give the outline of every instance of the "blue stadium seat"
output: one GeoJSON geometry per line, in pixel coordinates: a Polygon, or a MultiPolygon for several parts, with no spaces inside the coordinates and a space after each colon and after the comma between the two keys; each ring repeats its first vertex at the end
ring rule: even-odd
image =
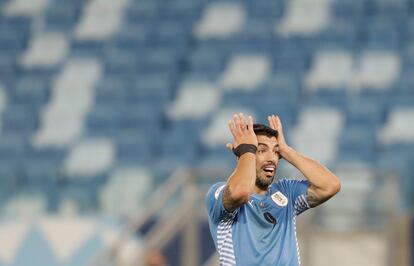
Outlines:
{"type": "Polygon", "coordinates": [[[338,138],[339,142],[338,147],[338,156],[337,160],[343,162],[362,162],[367,163],[370,165],[374,165],[379,150],[376,144],[376,133],[375,129],[367,129],[362,127],[356,126],[346,126],[342,133],[338,138]]]}
{"type": "Polygon", "coordinates": [[[73,57],[83,57],[83,56],[87,57],[91,57],[95,56],[98,57],[102,57],[104,49],[105,46],[103,42],[99,41],[81,41],[73,40],[71,44],[70,51],[70,55],[73,57]]]}
{"type": "MultiPolygon", "coordinates": [[[[55,183],[62,178],[62,174],[61,170],[62,166],[59,160],[56,159],[50,160],[46,158],[32,158],[26,161],[23,166],[24,171],[23,172],[23,178],[26,184],[30,185],[37,184],[42,185],[46,185],[55,183]]],[[[50,192],[53,193],[53,191],[50,192]]]]}
{"type": "Polygon", "coordinates": [[[165,75],[162,73],[158,74],[151,74],[143,76],[137,76],[135,80],[132,82],[128,88],[128,99],[133,102],[140,101],[145,101],[161,108],[167,104],[171,100],[175,85],[174,82],[169,75],[165,75]]]}
{"type": "Polygon", "coordinates": [[[222,100],[220,105],[227,108],[230,107],[238,107],[242,106],[251,110],[258,116],[257,119],[263,123],[267,123],[266,119],[268,115],[273,114],[279,115],[286,125],[288,127],[295,122],[298,110],[298,103],[297,99],[285,97],[278,97],[278,95],[282,95],[282,93],[271,93],[264,91],[244,92],[236,91],[231,92],[223,93],[222,100]]]}
{"type": "Polygon", "coordinates": [[[167,138],[161,138],[160,149],[160,154],[164,160],[173,160],[180,164],[190,164],[194,163],[197,158],[199,142],[199,136],[202,131],[202,124],[198,121],[184,120],[177,123],[175,123],[172,127],[162,132],[169,137],[167,138]]]}
{"type": "Polygon", "coordinates": [[[161,124],[164,109],[159,107],[156,102],[152,103],[144,102],[139,103],[125,105],[122,111],[119,121],[120,128],[125,129],[145,129],[148,134],[153,130],[154,130],[152,137],[157,135],[157,131],[161,124]]]}
{"type": "Polygon", "coordinates": [[[151,72],[156,73],[160,73],[173,75],[177,73],[179,69],[179,62],[180,58],[176,50],[167,48],[154,48],[148,50],[144,57],[144,65],[145,70],[151,72]]]}
{"type": "Polygon", "coordinates": [[[0,140],[0,157],[2,162],[6,162],[13,166],[17,162],[22,162],[25,156],[28,146],[28,140],[25,138],[19,135],[11,133],[2,133],[0,140]]]}
{"type": "Polygon", "coordinates": [[[21,135],[29,134],[37,128],[38,124],[38,116],[37,118],[38,113],[38,109],[34,108],[27,104],[28,105],[11,105],[7,107],[3,113],[3,117],[2,124],[3,132],[13,133],[17,133],[21,135]]]}
{"type": "Polygon", "coordinates": [[[128,23],[151,25],[151,23],[157,19],[160,13],[160,9],[162,5],[159,1],[151,1],[145,0],[147,1],[132,1],[126,10],[126,19],[128,23]]]}
{"type": "Polygon", "coordinates": [[[97,198],[99,187],[99,179],[104,179],[100,177],[96,177],[98,178],[84,179],[76,181],[74,180],[58,187],[57,191],[57,198],[56,202],[53,207],[57,209],[59,205],[66,201],[70,201],[75,203],[77,208],[79,212],[84,213],[93,212],[97,211],[98,205],[98,196],[97,198]]]}
{"type": "Polygon", "coordinates": [[[161,9],[161,15],[159,20],[164,21],[164,20],[179,21],[184,24],[188,27],[192,25],[192,24],[200,15],[203,1],[186,0],[178,0],[174,1],[164,2],[161,9]]]}
{"type": "Polygon", "coordinates": [[[58,31],[69,32],[73,30],[75,24],[78,20],[81,12],[81,6],[75,1],[54,1],[48,7],[45,12],[45,26],[47,30],[52,31],[58,31]]]}
{"type": "Polygon", "coordinates": [[[310,59],[309,54],[312,49],[313,48],[304,43],[302,38],[297,37],[293,37],[288,39],[290,40],[275,41],[276,48],[271,50],[272,54],[271,54],[273,61],[273,66],[274,70],[281,70],[288,71],[294,74],[301,73],[303,74],[305,70],[309,68],[310,63],[310,59]]]}
{"type": "Polygon", "coordinates": [[[149,129],[145,128],[141,125],[139,128],[131,130],[124,130],[119,132],[115,138],[117,156],[116,154],[117,165],[132,165],[147,164],[152,162],[153,157],[156,153],[158,148],[153,140],[153,135],[149,129]]]}
{"type": "Polygon", "coordinates": [[[245,4],[247,11],[248,9],[249,16],[257,18],[267,18],[270,20],[269,23],[270,25],[274,25],[274,22],[279,19],[285,14],[284,12],[286,9],[286,1],[280,1],[264,0],[260,1],[248,0],[243,0],[240,2],[244,2],[244,6],[245,4]]]}
{"type": "Polygon", "coordinates": [[[120,105],[105,103],[107,104],[99,104],[95,105],[87,115],[85,124],[86,126],[87,135],[94,137],[114,137],[121,123],[122,110],[119,109],[122,108],[122,104],[118,104],[120,105]]]}
{"type": "Polygon", "coordinates": [[[298,99],[301,93],[301,89],[300,78],[293,73],[288,71],[280,70],[270,73],[268,78],[263,84],[259,86],[259,90],[268,91],[270,93],[274,93],[274,97],[278,97],[294,99],[298,99]]]}
{"type": "MultiPolygon", "coordinates": [[[[18,163],[9,161],[10,160],[3,160],[3,156],[0,155],[2,158],[0,161],[0,198],[2,198],[2,200],[5,200],[7,195],[13,194],[15,191],[21,184],[18,184],[21,182],[20,173],[20,167],[18,163]]],[[[4,201],[0,204],[0,208],[1,210],[1,206],[4,201]]]]}
{"type": "Polygon", "coordinates": [[[125,51],[118,51],[118,49],[113,49],[107,50],[105,52],[106,55],[104,60],[105,66],[105,72],[111,75],[115,75],[134,76],[138,72],[140,63],[140,59],[133,54],[129,52],[125,51]]]}
{"type": "Polygon", "coordinates": [[[367,3],[367,14],[371,15],[374,14],[379,14],[384,15],[398,19],[398,16],[405,16],[408,5],[408,1],[406,0],[368,0],[367,3]]]}
{"type": "Polygon", "coordinates": [[[327,28],[322,30],[315,38],[315,49],[321,50],[326,48],[330,49],[332,48],[348,50],[352,51],[356,48],[358,44],[357,23],[349,19],[343,19],[333,18],[333,20],[327,28]]]}
{"type": "Polygon", "coordinates": [[[366,0],[352,0],[344,1],[340,0],[336,0],[332,2],[332,17],[342,17],[352,19],[359,19],[366,11],[366,0]]]}
{"type": "Polygon", "coordinates": [[[10,31],[12,31],[22,37],[27,38],[30,36],[31,25],[32,21],[30,17],[24,16],[4,16],[4,15],[0,17],[0,27],[3,31],[3,29],[7,29],[10,31]]]}
{"type": "Polygon", "coordinates": [[[213,50],[206,47],[201,46],[187,55],[187,60],[188,68],[193,71],[207,72],[217,74],[223,70],[225,65],[224,62],[224,55],[218,51],[213,50]]]}
{"type": "Polygon", "coordinates": [[[392,99],[389,105],[390,107],[403,106],[410,107],[414,107],[414,92],[411,87],[403,86],[405,87],[396,87],[396,89],[392,91],[391,98],[392,99]]]}
{"type": "Polygon", "coordinates": [[[360,98],[350,99],[347,104],[346,109],[346,126],[354,127],[358,127],[362,129],[366,129],[369,131],[373,129],[377,129],[381,126],[385,119],[385,112],[386,108],[381,104],[377,102],[375,98],[369,98],[362,97],[360,98]]]}
{"type": "Polygon", "coordinates": [[[41,105],[46,102],[49,98],[49,93],[50,88],[49,81],[41,78],[37,78],[32,76],[23,77],[17,80],[11,94],[11,98],[15,104],[27,104],[36,106],[41,105]]]}
{"type": "Polygon", "coordinates": [[[6,53],[7,50],[0,50],[5,52],[0,53],[0,81],[3,85],[8,86],[12,84],[18,71],[16,56],[18,55],[11,53],[10,55],[7,51],[6,53]]]}
{"type": "Polygon", "coordinates": [[[385,17],[379,16],[369,20],[365,20],[360,24],[361,28],[362,46],[366,49],[372,49],[391,50],[393,51],[399,49],[400,45],[401,35],[402,29],[400,21],[393,19],[389,19],[385,17]]]}
{"type": "Polygon", "coordinates": [[[0,49],[8,53],[17,54],[22,52],[27,46],[29,38],[29,35],[27,31],[27,33],[23,33],[16,30],[15,28],[11,27],[3,26],[0,20],[0,49]]]}
{"type": "Polygon", "coordinates": [[[151,29],[140,24],[136,25],[131,25],[127,23],[122,26],[120,30],[113,39],[109,41],[108,46],[128,53],[137,55],[142,55],[145,49],[149,42],[151,29]]]}
{"type": "Polygon", "coordinates": [[[310,94],[307,99],[307,104],[309,105],[322,106],[329,106],[334,107],[340,109],[344,109],[347,103],[347,91],[343,88],[340,89],[324,88],[310,94]]]}
{"type": "Polygon", "coordinates": [[[108,104],[121,105],[125,103],[127,99],[127,86],[128,80],[124,79],[118,79],[105,76],[100,80],[96,86],[95,91],[95,100],[96,104],[108,104]]]}

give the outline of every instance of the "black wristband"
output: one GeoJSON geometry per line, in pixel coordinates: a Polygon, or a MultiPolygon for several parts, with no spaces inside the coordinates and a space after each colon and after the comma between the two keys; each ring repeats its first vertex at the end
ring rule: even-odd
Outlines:
{"type": "Polygon", "coordinates": [[[251,144],[241,144],[234,148],[233,149],[233,153],[238,157],[239,157],[248,152],[255,154],[256,154],[257,148],[255,145],[251,144]]]}

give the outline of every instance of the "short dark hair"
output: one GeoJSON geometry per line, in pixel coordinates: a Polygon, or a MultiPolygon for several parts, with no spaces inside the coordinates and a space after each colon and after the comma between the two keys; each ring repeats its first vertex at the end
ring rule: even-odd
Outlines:
{"type": "Polygon", "coordinates": [[[256,135],[264,135],[270,137],[278,137],[278,131],[274,129],[270,128],[270,127],[263,124],[258,124],[258,123],[253,125],[253,129],[256,135]]]}

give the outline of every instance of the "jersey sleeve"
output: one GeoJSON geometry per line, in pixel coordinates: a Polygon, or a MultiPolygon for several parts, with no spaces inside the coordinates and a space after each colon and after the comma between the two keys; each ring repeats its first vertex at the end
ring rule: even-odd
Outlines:
{"type": "Polygon", "coordinates": [[[238,211],[237,210],[232,213],[228,212],[224,207],[222,198],[223,196],[223,192],[226,185],[226,183],[224,182],[220,182],[215,184],[209,189],[209,190],[206,195],[205,199],[205,203],[208,213],[210,220],[214,223],[219,223],[221,220],[226,219],[232,219],[236,213],[238,211]]]}
{"type": "Polygon", "coordinates": [[[294,215],[298,215],[302,213],[310,208],[306,198],[307,198],[307,191],[310,185],[308,181],[307,180],[285,179],[283,183],[286,188],[289,192],[289,194],[288,192],[290,202],[292,202],[294,207],[294,215]]]}

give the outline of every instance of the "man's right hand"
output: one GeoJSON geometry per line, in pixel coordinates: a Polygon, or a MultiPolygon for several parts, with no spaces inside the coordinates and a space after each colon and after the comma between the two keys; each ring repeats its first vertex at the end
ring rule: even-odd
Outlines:
{"type": "Polygon", "coordinates": [[[228,126],[233,136],[234,141],[233,143],[229,143],[225,146],[231,150],[241,144],[252,144],[257,147],[258,143],[257,138],[254,132],[253,127],[253,120],[252,116],[248,116],[247,121],[242,113],[238,114],[234,114],[232,118],[228,121],[228,126]]]}

